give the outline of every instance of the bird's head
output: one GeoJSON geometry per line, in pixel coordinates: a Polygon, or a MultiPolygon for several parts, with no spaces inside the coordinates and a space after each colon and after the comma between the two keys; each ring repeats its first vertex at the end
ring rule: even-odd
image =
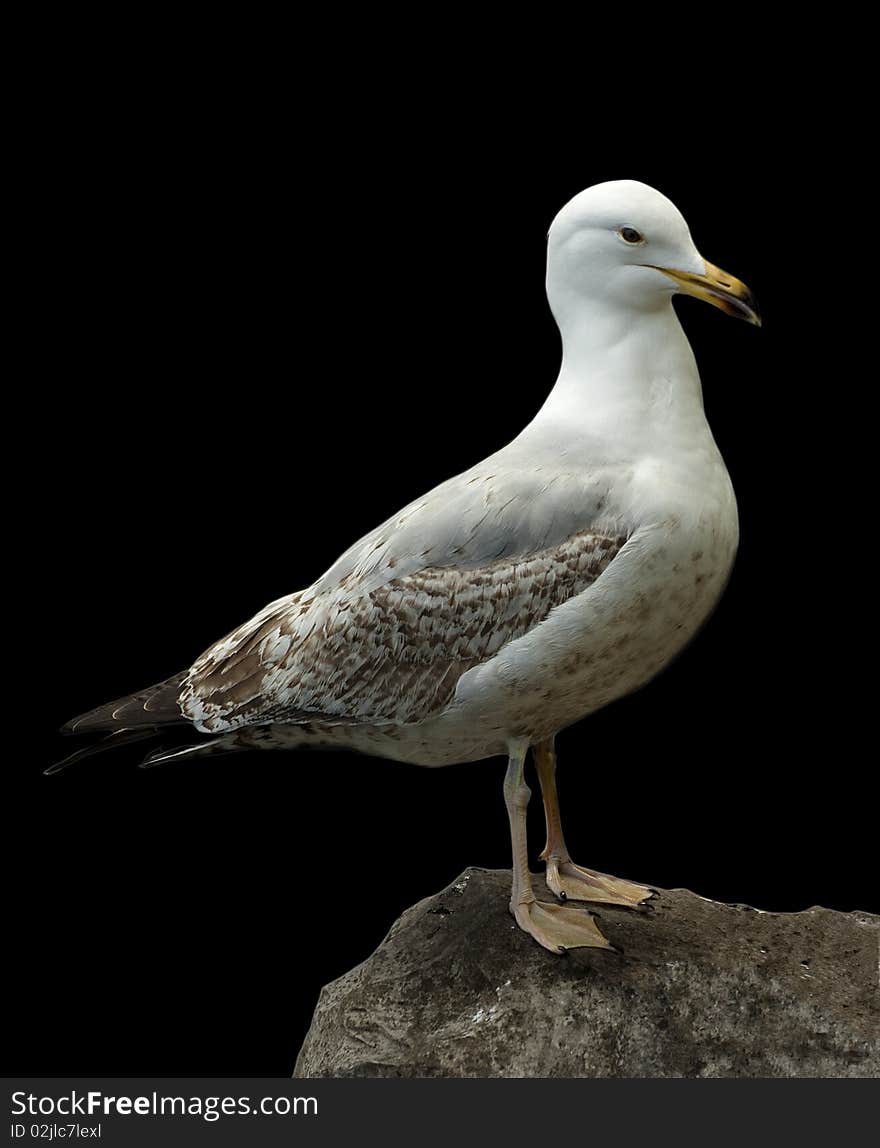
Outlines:
{"type": "Polygon", "coordinates": [[[747,287],[739,280],[704,260],[696,249],[683,216],[671,201],[647,184],[626,180],[597,184],[576,195],[557,214],[548,233],[547,293],[555,314],[588,301],[625,307],[635,312],[666,306],[673,293],[682,292],[701,298],[733,316],[761,325],[755,301],[747,287]]]}

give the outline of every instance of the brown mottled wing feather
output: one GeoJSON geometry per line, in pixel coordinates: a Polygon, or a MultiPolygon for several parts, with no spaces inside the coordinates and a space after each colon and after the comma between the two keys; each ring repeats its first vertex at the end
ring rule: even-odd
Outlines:
{"type": "Polygon", "coordinates": [[[583,531],[560,544],[520,558],[504,557],[477,567],[442,566],[425,568],[360,595],[343,586],[336,595],[296,595],[275,603],[197,660],[181,696],[181,709],[205,731],[217,732],[253,723],[323,721],[338,723],[414,723],[439,712],[449,704],[461,674],[494,656],[506,644],[526,634],[548,616],[552,609],[582,592],[601,575],[625,543],[627,538],[583,531]]]}

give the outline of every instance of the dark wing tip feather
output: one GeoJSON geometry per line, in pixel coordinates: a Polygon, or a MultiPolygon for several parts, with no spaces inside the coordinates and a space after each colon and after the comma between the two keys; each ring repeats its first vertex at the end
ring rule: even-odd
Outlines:
{"type": "Polygon", "coordinates": [[[61,772],[77,762],[114,748],[154,737],[156,732],[155,727],[135,729],[120,729],[113,732],[98,742],[84,747],[46,768],[42,773],[46,776],[51,776],[61,772]]]}
{"type": "Polygon", "coordinates": [[[178,701],[182,684],[186,676],[185,671],[144,690],[118,699],[73,718],[63,726],[61,732],[68,734],[121,730],[137,726],[154,726],[185,722],[178,701]]]}

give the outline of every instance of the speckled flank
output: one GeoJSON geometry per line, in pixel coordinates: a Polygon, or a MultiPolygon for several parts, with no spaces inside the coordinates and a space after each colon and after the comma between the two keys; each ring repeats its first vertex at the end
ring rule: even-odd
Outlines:
{"type": "MultiPolygon", "coordinates": [[[[320,739],[331,735],[334,742],[365,752],[426,765],[442,765],[505,753],[511,737],[523,737],[535,743],[646,683],[675,657],[702,625],[724,588],[736,550],[736,533],[712,536],[711,532],[696,563],[686,543],[683,554],[674,535],[655,551],[650,531],[634,537],[599,580],[578,596],[557,607],[538,627],[511,643],[494,658],[463,675],[453,701],[442,713],[416,724],[388,726],[311,727],[309,737],[320,739]],[[687,560],[697,572],[680,581],[674,570],[683,571],[687,560]],[[638,582],[630,576],[638,568],[638,582]]],[[[279,735],[303,742],[302,735],[283,734],[279,735]]]]}

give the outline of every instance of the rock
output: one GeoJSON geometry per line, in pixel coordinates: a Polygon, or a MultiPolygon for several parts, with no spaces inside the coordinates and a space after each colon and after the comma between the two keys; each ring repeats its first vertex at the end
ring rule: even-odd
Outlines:
{"type": "MultiPolygon", "coordinates": [[[[554,957],[517,929],[507,910],[511,873],[471,868],[446,889],[405,911],[371,958],[323,989],[294,1073],[296,1077],[866,1077],[880,1075],[880,1009],[877,984],[879,917],[863,912],[843,913],[819,907],[785,915],[712,902],[685,890],[660,890],[649,913],[601,907],[601,928],[623,954],[581,949],[554,957]]],[[[540,880],[535,888],[540,899],[553,899],[540,880]]]]}

